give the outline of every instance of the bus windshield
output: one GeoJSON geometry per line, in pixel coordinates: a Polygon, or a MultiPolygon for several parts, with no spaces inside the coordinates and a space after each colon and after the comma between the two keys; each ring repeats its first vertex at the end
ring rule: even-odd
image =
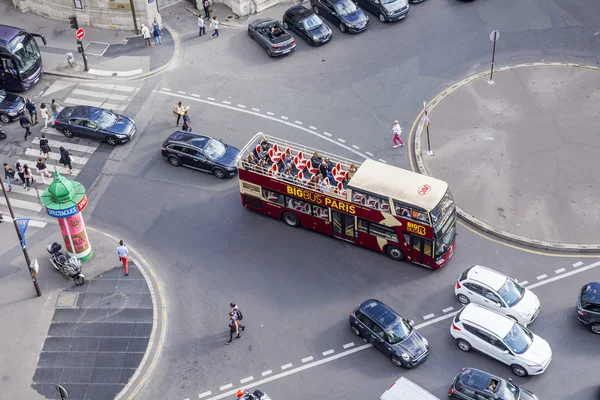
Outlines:
{"type": "Polygon", "coordinates": [[[434,257],[437,258],[444,254],[452,244],[456,233],[456,226],[452,224],[452,226],[445,235],[441,238],[435,241],[435,252],[434,257]]]}
{"type": "Polygon", "coordinates": [[[28,75],[28,73],[36,64],[41,55],[38,45],[31,35],[27,33],[22,33],[16,36],[10,43],[10,49],[13,54],[17,56],[19,61],[18,70],[20,75],[28,75]]]}
{"type": "Polygon", "coordinates": [[[442,199],[438,204],[431,212],[431,218],[434,228],[436,236],[445,234],[444,230],[442,229],[446,223],[453,214],[455,210],[455,206],[452,195],[449,188],[442,199]]]}

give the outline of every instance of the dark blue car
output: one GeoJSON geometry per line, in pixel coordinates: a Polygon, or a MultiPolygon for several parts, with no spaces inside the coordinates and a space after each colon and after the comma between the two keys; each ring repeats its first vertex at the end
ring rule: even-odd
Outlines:
{"type": "Polygon", "coordinates": [[[221,141],[202,135],[194,133],[182,131],[176,131],[169,136],[163,143],[161,151],[162,155],[175,167],[184,166],[197,170],[211,173],[218,178],[222,179],[235,176],[237,172],[237,160],[240,154],[240,150],[232,146],[225,144],[221,141]]]}
{"type": "Polygon", "coordinates": [[[359,33],[367,29],[369,20],[369,18],[361,8],[357,7],[353,1],[349,0],[311,0],[310,3],[314,13],[323,17],[329,20],[337,25],[341,32],[359,33]]]}
{"type": "Polygon", "coordinates": [[[86,106],[76,106],[74,107],[65,107],[58,115],[54,124],[55,128],[69,138],[76,136],[103,141],[112,146],[130,141],[134,136],[136,132],[136,126],[133,120],[128,117],[114,113],[111,111],[96,107],[86,106]]]}
{"type": "Polygon", "coordinates": [[[3,123],[7,123],[12,121],[16,119],[24,112],[25,108],[25,100],[20,96],[7,92],[4,90],[0,89],[0,119],[3,123]]]}

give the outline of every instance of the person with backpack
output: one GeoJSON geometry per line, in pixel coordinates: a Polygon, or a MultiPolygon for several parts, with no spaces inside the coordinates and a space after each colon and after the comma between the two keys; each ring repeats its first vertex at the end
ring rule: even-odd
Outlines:
{"type": "Polygon", "coordinates": [[[243,319],[243,315],[241,311],[234,301],[230,303],[231,312],[233,313],[236,320],[239,328],[243,331],[245,330],[245,325],[242,325],[241,322],[243,319]]]}
{"type": "Polygon", "coordinates": [[[210,19],[210,15],[209,2],[208,0],[203,0],[203,7],[205,14],[205,18],[210,19]]]}
{"type": "Polygon", "coordinates": [[[233,338],[233,334],[236,333],[237,334],[236,338],[241,338],[241,336],[239,332],[238,322],[236,320],[233,312],[229,312],[229,320],[230,336],[229,340],[226,344],[231,344],[233,338]]]}

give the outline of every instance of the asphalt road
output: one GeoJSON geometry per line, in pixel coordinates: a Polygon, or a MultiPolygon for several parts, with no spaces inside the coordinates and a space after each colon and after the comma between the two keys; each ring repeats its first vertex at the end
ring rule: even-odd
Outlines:
{"type": "Polygon", "coordinates": [[[598,260],[576,255],[561,257],[516,249],[459,226],[456,252],[448,266],[436,272],[408,264],[396,264],[382,255],[304,230],[292,230],[278,221],[247,211],[241,205],[237,180],[219,181],[209,175],[170,166],[159,153],[163,139],[174,130],[173,104],[181,97],[190,105],[193,130],[209,134],[240,147],[259,130],[360,161],[362,153],[408,168],[406,148],[390,150],[389,130],[394,119],[400,119],[406,135],[423,102],[461,78],[487,69],[492,47],[487,35],[495,28],[501,31],[496,57],[497,65],[534,61],[571,61],[597,65],[600,52],[600,12],[595,1],[481,0],[471,3],[449,0],[429,0],[413,7],[405,22],[382,25],[373,17],[368,31],[359,35],[342,35],[336,30],[331,44],[315,50],[299,42],[296,53],[279,60],[270,60],[242,30],[224,29],[220,39],[183,37],[182,58],[171,71],[148,80],[138,93],[131,111],[141,133],[133,142],[102,158],[103,167],[93,162],[81,172],[90,178],[90,223],[109,228],[137,248],[147,249],[164,286],[168,304],[169,326],[163,354],[139,398],[148,399],[234,398],[226,393],[242,385],[275,377],[259,385],[275,399],[320,399],[376,398],[402,373],[443,398],[454,374],[463,366],[473,366],[510,377],[509,369],[478,354],[462,354],[450,339],[448,319],[437,320],[460,308],[451,288],[462,269],[478,262],[532,284],[558,278],[535,289],[542,302],[542,312],[531,329],[549,341],[555,354],[549,370],[541,376],[516,381],[547,399],[598,399],[598,392],[593,386],[600,361],[594,356],[598,340],[574,319],[575,292],[585,283],[598,277],[597,267],[568,276],[598,260]],[[372,348],[360,348],[364,343],[349,332],[347,315],[360,301],[374,296],[416,321],[433,346],[429,360],[411,372],[398,369],[372,348]],[[244,312],[247,329],[231,346],[226,346],[228,303],[235,299],[244,312]]]}

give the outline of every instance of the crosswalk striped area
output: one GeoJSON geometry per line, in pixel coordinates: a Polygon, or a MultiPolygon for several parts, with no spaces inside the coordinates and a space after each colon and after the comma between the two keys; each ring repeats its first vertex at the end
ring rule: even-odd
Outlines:
{"type": "Polygon", "coordinates": [[[60,105],[65,106],[71,106],[82,105],[100,107],[118,112],[123,112],[127,107],[139,91],[139,87],[130,86],[118,84],[104,83],[86,82],[75,84],[69,82],[65,83],[73,86],[66,86],[64,81],[57,81],[46,90],[42,97],[47,98],[53,97],[55,93],[59,94],[67,89],[69,93],[65,93],[61,100],[57,99],[60,105]]]}

